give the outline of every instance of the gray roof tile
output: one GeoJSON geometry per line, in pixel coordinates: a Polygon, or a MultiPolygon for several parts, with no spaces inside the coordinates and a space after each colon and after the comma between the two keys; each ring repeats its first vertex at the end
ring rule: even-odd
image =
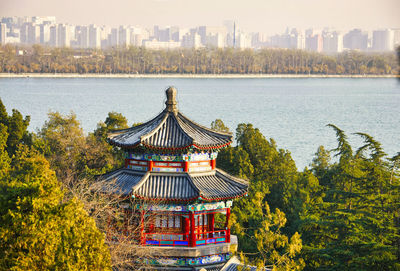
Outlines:
{"type": "Polygon", "coordinates": [[[127,129],[116,131],[109,134],[108,139],[111,144],[125,148],[132,148],[141,144],[150,148],[167,149],[175,148],[176,149],[184,149],[192,146],[199,149],[205,150],[209,150],[222,147],[231,143],[233,138],[231,133],[225,133],[217,132],[194,122],[179,112],[176,106],[176,101],[171,101],[161,113],[151,120],[143,124],[127,129]]]}
{"type": "Polygon", "coordinates": [[[214,200],[229,199],[240,197],[247,193],[248,183],[244,181],[231,176],[220,170],[211,171],[206,173],[161,173],[151,172],[145,173],[127,169],[121,169],[110,173],[101,177],[107,180],[116,180],[116,184],[121,186],[121,192],[125,195],[132,194],[139,198],[155,200],[176,201],[187,201],[194,200],[200,197],[205,200],[214,201],[214,200]]]}

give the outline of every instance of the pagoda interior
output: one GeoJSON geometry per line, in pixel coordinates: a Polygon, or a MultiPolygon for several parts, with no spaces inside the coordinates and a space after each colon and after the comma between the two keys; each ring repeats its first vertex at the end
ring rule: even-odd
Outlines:
{"type": "Polygon", "coordinates": [[[150,265],[175,268],[179,270],[191,270],[184,267],[202,268],[227,262],[232,255],[230,246],[232,242],[229,226],[230,210],[234,199],[247,195],[248,183],[242,179],[236,178],[215,167],[218,150],[227,146],[232,142],[232,134],[217,132],[193,122],[178,111],[176,99],[176,89],[171,87],[166,90],[167,99],[166,107],[162,112],[150,121],[131,128],[112,132],[108,137],[109,143],[126,151],[125,167],[101,176],[104,180],[114,181],[119,188],[119,196],[135,200],[135,207],[128,203],[124,208],[125,212],[124,225],[139,223],[139,231],[135,233],[128,230],[124,232],[142,246],[158,247],[169,251],[168,257],[147,260],[150,265]]]}

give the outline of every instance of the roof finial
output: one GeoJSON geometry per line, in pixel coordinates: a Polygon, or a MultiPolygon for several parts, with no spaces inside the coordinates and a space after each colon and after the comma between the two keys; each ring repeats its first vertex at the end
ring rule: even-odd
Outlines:
{"type": "Polygon", "coordinates": [[[178,111],[176,97],[177,91],[174,87],[170,86],[166,91],[167,100],[165,104],[166,104],[166,110],[170,112],[172,112],[176,114],[178,111]]]}

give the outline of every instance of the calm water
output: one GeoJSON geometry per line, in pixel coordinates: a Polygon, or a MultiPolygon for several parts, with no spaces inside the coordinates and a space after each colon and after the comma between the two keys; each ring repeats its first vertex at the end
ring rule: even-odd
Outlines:
{"type": "Polygon", "coordinates": [[[266,137],[275,139],[279,147],[290,150],[299,169],[309,165],[318,146],[322,145],[333,149],[336,145],[334,132],[325,125],[331,122],[346,131],[352,143],[358,147],[361,143],[357,136],[351,134],[355,132],[367,132],[382,143],[386,152],[390,155],[400,152],[400,85],[396,79],[335,79],[331,78],[289,79],[155,79],[86,78],[67,79],[33,78],[2,78],[0,82],[0,96],[8,111],[15,108],[25,115],[31,115],[30,130],[35,130],[43,125],[49,111],[58,111],[65,114],[74,111],[86,132],[93,131],[99,121],[104,121],[109,111],[119,112],[128,118],[129,123],[142,122],[151,118],[160,112],[164,107],[164,91],[168,85],[176,85],[178,92],[179,110],[194,120],[208,127],[215,118],[221,118],[233,132],[239,123],[253,123],[266,137]]]}

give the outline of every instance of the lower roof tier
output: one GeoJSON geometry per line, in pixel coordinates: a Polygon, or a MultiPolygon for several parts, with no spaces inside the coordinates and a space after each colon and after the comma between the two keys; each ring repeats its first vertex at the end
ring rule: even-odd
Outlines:
{"type": "Polygon", "coordinates": [[[234,177],[223,171],[218,169],[207,172],[197,173],[172,173],[144,172],[123,168],[101,176],[100,178],[107,181],[115,182],[117,193],[123,196],[132,196],[140,199],[162,201],[193,201],[197,200],[210,201],[216,201],[232,199],[241,197],[247,194],[248,186],[248,182],[234,177]]]}

